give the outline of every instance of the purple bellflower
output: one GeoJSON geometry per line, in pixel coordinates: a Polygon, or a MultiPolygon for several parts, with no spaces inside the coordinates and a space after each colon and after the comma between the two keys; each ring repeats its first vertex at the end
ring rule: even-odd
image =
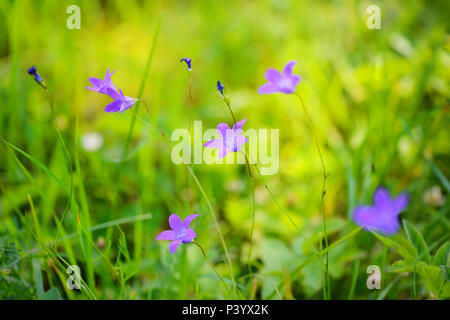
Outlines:
{"type": "Polygon", "coordinates": [[[391,198],[389,192],[383,187],[378,187],[374,193],[373,197],[374,205],[359,206],[355,208],[353,215],[353,219],[357,225],[358,225],[369,231],[375,231],[389,235],[394,234],[399,230],[400,226],[398,218],[399,214],[405,209],[409,202],[409,196],[405,193],[403,193],[394,198],[391,198]]]}
{"type": "Polygon", "coordinates": [[[109,67],[105,75],[104,80],[98,78],[90,77],[89,80],[92,85],[92,87],[84,87],[87,89],[93,91],[95,91],[102,94],[108,94],[108,89],[111,89],[117,92],[117,90],[111,79],[111,77],[115,72],[114,70],[111,74],[110,69],[109,67]]]}
{"type": "Polygon", "coordinates": [[[44,80],[37,72],[37,70],[35,66],[34,65],[28,69],[28,74],[32,75],[33,76],[35,81],[39,84],[45,88],[45,84],[44,80]]]}
{"type": "Polygon", "coordinates": [[[130,97],[124,96],[124,95],[121,89],[119,87],[119,92],[110,88],[107,88],[107,93],[114,101],[106,106],[104,110],[107,112],[115,112],[119,111],[121,113],[128,109],[132,107],[137,100],[137,99],[130,97]]]}
{"type": "Polygon", "coordinates": [[[215,148],[219,150],[219,158],[222,159],[230,152],[235,152],[239,151],[242,145],[248,142],[248,138],[242,134],[242,129],[247,119],[245,119],[238,122],[234,125],[232,129],[225,123],[218,124],[217,128],[220,138],[211,140],[205,143],[202,147],[211,148],[215,148]]]}
{"type": "Polygon", "coordinates": [[[277,70],[273,68],[269,68],[265,73],[265,77],[268,83],[262,85],[258,90],[258,94],[263,94],[282,93],[289,94],[294,93],[298,84],[301,80],[301,77],[298,75],[292,74],[292,70],[296,63],[296,61],[289,61],[284,67],[282,73],[277,70]]]}
{"type": "Polygon", "coordinates": [[[171,230],[167,230],[160,233],[156,238],[156,240],[170,240],[172,241],[169,246],[169,249],[172,254],[174,254],[176,250],[181,243],[190,243],[196,238],[196,234],[193,229],[189,228],[189,226],[192,220],[199,216],[198,214],[193,214],[186,217],[183,222],[177,214],[171,214],[169,217],[169,223],[171,230]]]}
{"type": "Polygon", "coordinates": [[[185,62],[187,66],[187,70],[190,71],[191,71],[191,63],[192,59],[190,58],[183,58],[179,60],[181,61],[179,62],[183,62],[183,61],[185,62]]]}

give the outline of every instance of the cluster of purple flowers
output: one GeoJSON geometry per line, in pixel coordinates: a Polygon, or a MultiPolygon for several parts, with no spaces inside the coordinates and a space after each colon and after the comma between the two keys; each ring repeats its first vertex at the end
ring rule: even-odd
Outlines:
{"type": "MultiPolygon", "coordinates": [[[[400,225],[398,217],[407,206],[409,202],[409,197],[405,192],[392,199],[387,189],[379,186],[374,193],[373,200],[374,204],[357,206],[353,212],[353,221],[365,230],[383,233],[389,235],[398,232],[400,225]]],[[[247,119],[234,123],[232,129],[225,122],[217,125],[218,138],[206,142],[203,146],[207,148],[214,148],[218,149],[220,159],[224,158],[229,152],[238,152],[244,144],[248,142],[248,138],[242,133],[243,127],[247,119]]],[[[263,94],[281,93],[288,94],[296,93],[296,86],[301,82],[301,77],[292,73],[297,61],[289,61],[280,73],[277,69],[269,68],[265,73],[265,77],[268,82],[259,87],[258,93],[263,94]]],[[[114,100],[105,107],[105,112],[123,112],[134,105],[137,99],[124,95],[120,87],[118,91],[111,78],[115,71],[111,72],[109,67],[103,79],[92,77],[88,78],[92,86],[86,89],[110,96],[114,100]]],[[[173,254],[181,243],[191,243],[196,237],[194,230],[188,227],[192,220],[196,218],[198,214],[190,215],[182,222],[178,215],[172,214],[169,218],[169,224],[172,230],[165,230],[157,236],[156,240],[172,240],[169,249],[173,254]]],[[[44,79],[37,72],[36,66],[28,68],[28,73],[33,76],[34,80],[43,87],[46,88],[44,79]]],[[[225,86],[217,80],[217,90],[224,101],[229,105],[229,101],[225,91],[225,86]]],[[[183,57],[179,62],[184,62],[190,73],[192,69],[192,59],[183,57]]]]}
{"type": "Polygon", "coordinates": [[[105,75],[103,80],[98,78],[90,77],[89,80],[92,86],[93,87],[86,87],[86,89],[110,96],[114,101],[107,105],[104,110],[107,112],[115,112],[119,111],[121,113],[133,106],[137,99],[126,96],[122,92],[121,88],[117,89],[113,82],[111,78],[115,71],[111,73],[109,67],[105,75]]]}
{"type": "MultiPolygon", "coordinates": [[[[374,192],[374,204],[355,207],[353,214],[353,221],[366,230],[390,234],[398,232],[400,225],[398,217],[408,204],[409,198],[407,194],[403,193],[392,199],[385,188],[381,187],[374,192]]],[[[243,127],[247,119],[235,123],[231,129],[227,123],[218,123],[217,128],[219,138],[208,141],[202,146],[209,148],[214,148],[218,150],[220,160],[231,152],[238,152],[244,144],[248,142],[248,138],[242,133],[243,127]]],[[[291,94],[296,92],[296,88],[302,78],[292,72],[297,61],[289,61],[281,72],[270,67],[265,73],[266,83],[259,87],[258,94],[267,94],[278,93],[291,94]]],[[[170,240],[169,250],[173,255],[180,244],[193,242],[196,237],[194,230],[190,228],[190,224],[199,214],[188,215],[183,222],[177,214],[171,214],[169,220],[170,230],[162,231],[155,240],[170,240]]],[[[107,105],[105,109],[106,112],[122,112],[132,107],[137,100],[123,95],[122,89],[117,90],[111,79],[114,72],[110,73],[109,67],[103,80],[96,78],[88,78],[93,87],[85,87],[88,89],[103,94],[109,95],[114,101],[107,105]]],[[[221,98],[228,104],[229,100],[225,91],[225,86],[217,80],[217,90],[221,98]]],[[[185,63],[188,71],[192,72],[192,59],[183,57],[180,61],[185,63]]],[[[32,74],[40,80],[39,75],[30,68],[32,74]]]]}

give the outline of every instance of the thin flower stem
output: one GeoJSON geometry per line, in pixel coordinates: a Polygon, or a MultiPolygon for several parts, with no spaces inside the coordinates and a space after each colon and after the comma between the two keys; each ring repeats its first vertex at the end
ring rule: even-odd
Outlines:
{"type": "Polygon", "coordinates": [[[222,277],[218,272],[212,263],[207,257],[204,250],[201,246],[197,241],[192,241],[192,243],[196,245],[201,251],[203,256],[207,262],[211,267],[217,276],[220,280],[223,285],[226,289],[228,291],[230,291],[230,289],[226,284],[222,277]]]}
{"type": "Polygon", "coordinates": [[[319,252],[318,254],[321,255],[323,255],[327,253],[337,246],[341,243],[356,235],[358,232],[362,230],[362,227],[357,227],[349,233],[341,238],[337,240],[327,247],[319,252]]]}
{"type": "Polygon", "coordinates": [[[252,208],[251,221],[250,242],[248,256],[248,266],[250,277],[251,280],[253,277],[253,272],[252,268],[253,268],[251,256],[252,256],[253,241],[253,237],[255,224],[255,212],[256,208],[255,197],[255,184],[254,177],[251,171],[250,164],[246,154],[244,152],[240,151],[244,156],[245,158],[246,164],[250,178],[250,182],[252,187],[252,208]]]}
{"type": "Polygon", "coordinates": [[[290,222],[295,228],[302,237],[308,244],[312,249],[317,256],[320,252],[315,248],[306,236],[297,225],[286,211],[280,204],[271,191],[269,187],[265,181],[264,180],[257,164],[255,163],[253,164],[259,175],[265,188],[269,194],[270,196],[277,206],[289,220],[290,222]]]}
{"type": "MultiPolygon", "coordinates": [[[[326,300],[328,296],[327,291],[326,281],[325,277],[325,273],[323,271],[322,274],[322,284],[323,296],[324,300],[326,300]]],[[[319,234],[319,250],[322,251],[322,242],[323,236],[321,232],[319,234]]]]}
{"type": "MultiPolygon", "coordinates": [[[[253,278],[251,254],[252,254],[253,240],[255,213],[255,187],[253,179],[254,177],[252,174],[249,161],[248,160],[247,155],[243,152],[245,158],[246,164],[250,178],[252,187],[252,208],[251,221],[250,242],[248,256],[248,266],[250,277],[251,280],[253,278]]],[[[236,118],[232,110],[229,99],[223,99],[228,108],[229,111],[233,119],[234,123],[234,128],[236,125],[236,118]]]]}
{"type": "MultiPolygon", "coordinates": [[[[192,91],[192,72],[186,69],[188,73],[188,130],[190,134],[192,130],[192,110],[193,106],[192,91]]],[[[186,197],[186,211],[188,212],[190,211],[190,207],[191,191],[190,193],[191,178],[189,172],[186,172],[186,182],[187,186],[186,197]]]]}
{"type": "Polygon", "coordinates": [[[218,234],[223,246],[225,253],[230,274],[235,290],[238,291],[236,284],[232,267],[231,261],[225,241],[219,225],[219,223],[216,216],[214,212],[211,204],[204,190],[197,177],[190,166],[186,166],[197,185],[207,204],[213,218],[218,234]]]}
{"type": "MultiPolygon", "coordinates": [[[[141,83],[138,95],[138,100],[135,107],[137,113],[139,107],[139,103],[141,100],[145,85],[148,74],[154,54],[162,20],[162,14],[160,14],[157,23],[155,31],[151,48],[149,53],[144,71],[144,74],[141,83]]],[[[131,121],[129,130],[122,157],[123,161],[127,158],[129,148],[131,143],[132,135],[135,123],[135,117],[133,117],[131,121]]]]}
{"type": "Polygon", "coordinates": [[[49,89],[45,86],[42,86],[47,94],[49,101],[51,111],[52,121],[55,130],[60,144],[63,150],[64,159],[65,159],[66,168],[70,177],[70,181],[69,198],[61,218],[58,225],[56,236],[56,241],[58,239],[65,216],[68,211],[71,204],[72,199],[73,195],[73,183],[72,166],[72,162],[70,154],[67,148],[58,125],[56,118],[53,97],[49,89]]]}
{"type": "Polygon", "coordinates": [[[236,118],[231,108],[230,103],[229,101],[225,101],[224,99],[225,104],[227,105],[228,109],[232,116],[234,123],[235,126],[236,124],[236,118]]]}
{"type": "Polygon", "coordinates": [[[154,129],[159,132],[158,128],[157,128],[150,123],[145,120],[134,110],[132,110],[132,112],[136,118],[137,118],[142,122],[148,126],[153,128],[154,129]]]}
{"type": "MultiPolygon", "coordinates": [[[[305,114],[313,136],[315,143],[320,159],[322,167],[323,173],[322,187],[321,198],[321,203],[322,219],[324,235],[325,245],[325,250],[328,246],[328,239],[326,223],[325,210],[325,206],[324,199],[326,191],[325,190],[325,185],[327,177],[327,174],[324,161],[316,132],[310,116],[305,105],[301,96],[298,92],[294,92],[299,99],[302,107],[305,114]]],[[[326,274],[326,278],[328,286],[327,290],[328,292],[328,299],[330,299],[330,286],[331,286],[330,282],[330,278],[328,270],[328,264],[329,266],[328,257],[328,252],[325,257],[326,274]]]]}
{"type": "MultiPolygon", "coordinates": [[[[235,280],[231,261],[227,246],[222,233],[217,217],[207,196],[199,180],[196,175],[192,169],[189,165],[185,165],[185,166],[196,183],[198,188],[199,189],[207,204],[215,225],[220,240],[224,250],[227,262],[228,267],[234,288],[237,293],[239,293],[235,280]]],[[[171,147],[171,141],[167,137],[163,129],[150,124],[144,120],[143,123],[147,125],[151,128],[158,132],[163,138],[166,143],[171,147]]]]}
{"type": "Polygon", "coordinates": [[[192,88],[192,76],[191,72],[188,71],[188,77],[189,75],[188,82],[188,128],[189,132],[191,132],[192,124],[192,111],[193,107],[192,88]]]}

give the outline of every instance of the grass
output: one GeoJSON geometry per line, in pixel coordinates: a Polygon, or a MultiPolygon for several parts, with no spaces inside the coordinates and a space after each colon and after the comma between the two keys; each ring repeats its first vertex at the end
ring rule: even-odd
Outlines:
{"type": "Polygon", "coordinates": [[[81,8],[81,30],[66,29],[67,9],[74,1],[44,1],[41,6],[29,0],[0,1],[0,291],[0,299],[378,299],[446,299],[447,283],[433,281],[426,274],[440,278],[436,268],[448,258],[449,210],[449,137],[448,128],[449,74],[448,5],[443,1],[424,2],[416,1],[405,7],[401,1],[377,1],[382,13],[382,30],[369,30],[366,26],[366,2],[283,1],[237,2],[192,1],[191,5],[164,1],[75,1],[81,8]],[[193,120],[202,120],[203,131],[231,121],[247,119],[245,129],[280,129],[280,170],[274,175],[261,177],[247,165],[175,165],[171,160],[171,133],[178,128],[192,129],[193,120]],[[354,207],[371,202],[373,192],[378,185],[385,185],[394,195],[407,190],[412,200],[400,217],[408,221],[398,235],[383,239],[354,225],[351,218],[354,207]],[[269,66],[279,69],[289,60],[298,61],[293,72],[303,77],[298,89],[311,119],[306,118],[297,97],[281,95],[257,95],[257,88],[265,82],[264,73],[269,66]],[[139,99],[135,106],[121,114],[103,112],[109,98],[86,90],[89,77],[102,77],[108,67],[116,71],[112,80],[127,95],[139,99]],[[169,214],[200,214],[192,223],[202,250],[193,245],[182,245],[173,256],[168,249],[168,242],[155,240],[157,234],[168,227],[169,214]],[[382,290],[367,290],[368,265],[378,265],[382,271],[382,290]],[[70,264],[80,266],[83,290],[69,290],[66,284],[70,264]],[[33,64],[45,79],[52,101],[25,71],[33,64]],[[216,96],[217,79],[224,83],[233,115],[216,96]],[[102,145],[94,151],[85,146],[87,134],[94,132],[102,137],[102,145]],[[192,74],[188,76],[180,58],[192,57],[192,74]],[[323,170],[314,139],[318,139],[327,174],[324,186],[323,170]],[[12,242],[16,250],[4,250],[12,242]],[[402,272],[387,272],[395,267],[402,272]]]}

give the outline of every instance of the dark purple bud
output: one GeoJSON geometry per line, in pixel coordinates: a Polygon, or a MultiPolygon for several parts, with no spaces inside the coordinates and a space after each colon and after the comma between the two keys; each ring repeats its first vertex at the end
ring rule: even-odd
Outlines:
{"type": "Polygon", "coordinates": [[[224,87],[225,89],[224,85],[221,84],[220,81],[217,81],[217,90],[222,94],[220,95],[224,96],[224,87]]]}
{"type": "Polygon", "coordinates": [[[28,69],[28,73],[31,75],[35,75],[36,73],[36,68],[34,65],[28,69]]]}
{"type": "Polygon", "coordinates": [[[34,65],[28,69],[28,74],[29,74],[34,76],[34,80],[40,84],[43,85],[43,81],[44,81],[42,77],[37,73],[37,70],[35,66],[34,65]]]}
{"type": "Polygon", "coordinates": [[[192,59],[190,58],[184,58],[180,59],[180,62],[184,61],[185,62],[187,66],[187,70],[190,71],[191,71],[191,63],[192,59]]]}

